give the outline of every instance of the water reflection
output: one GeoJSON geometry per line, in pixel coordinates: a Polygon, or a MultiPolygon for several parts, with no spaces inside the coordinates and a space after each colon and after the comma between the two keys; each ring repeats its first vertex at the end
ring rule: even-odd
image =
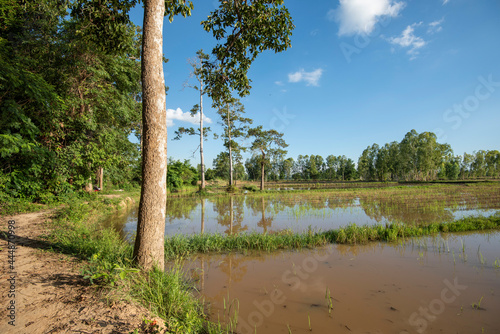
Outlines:
{"type": "Polygon", "coordinates": [[[185,264],[186,271],[191,273],[203,268],[199,282],[200,293],[209,304],[212,319],[230,319],[226,306],[232,301],[237,300],[239,320],[238,333],[282,333],[288,333],[288,327],[295,333],[310,333],[308,316],[314,333],[331,333],[333,328],[339,328],[339,332],[372,333],[374,328],[383,333],[419,333],[421,323],[409,320],[423,307],[432,311],[432,321],[426,321],[427,333],[446,332],[471,333],[482,327],[486,332],[495,332],[500,326],[500,299],[496,297],[500,287],[500,269],[495,264],[495,260],[500,258],[500,232],[487,233],[445,234],[437,237],[414,239],[402,245],[378,243],[362,246],[332,245],[324,248],[299,252],[290,252],[213,255],[200,255],[185,264]],[[473,310],[470,305],[482,298],[482,311],[473,310]],[[330,293],[333,307],[329,309],[325,296],[330,293]],[[445,302],[440,303],[445,288],[445,302]]]}
{"type": "Polygon", "coordinates": [[[237,234],[248,230],[248,225],[242,225],[245,213],[244,197],[236,197],[230,196],[228,200],[225,198],[217,198],[214,203],[213,209],[216,216],[217,222],[220,226],[225,227],[224,233],[228,235],[237,234]]]}
{"type": "MultiPolygon", "coordinates": [[[[335,229],[353,223],[360,225],[369,225],[399,222],[410,224],[424,224],[445,222],[472,215],[482,215],[487,216],[495,213],[500,207],[500,194],[498,190],[488,193],[464,188],[459,191],[453,190],[414,193],[395,192],[391,194],[373,192],[359,193],[319,193],[263,195],[222,196],[202,199],[198,198],[169,198],[167,203],[165,235],[203,233],[223,233],[228,235],[248,232],[271,233],[286,229],[298,232],[306,231],[310,228],[321,230],[335,229]]],[[[115,224],[125,232],[134,233],[136,228],[136,212],[132,210],[129,216],[116,218],[115,224]]]]}

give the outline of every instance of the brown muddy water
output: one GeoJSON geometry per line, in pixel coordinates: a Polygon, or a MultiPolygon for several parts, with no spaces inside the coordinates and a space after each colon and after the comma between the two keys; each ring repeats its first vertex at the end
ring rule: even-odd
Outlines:
{"type": "MultiPolygon", "coordinates": [[[[423,189],[385,189],[381,191],[359,191],[353,190],[342,192],[279,193],[268,195],[245,195],[204,198],[169,198],[167,203],[165,235],[207,233],[217,233],[232,234],[248,232],[266,233],[288,229],[298,233],[310,230],[328,230],[346,226],[350,224],[365,225],[384,224],[396,222],[408,224],[425,224],[451,221],[466,216],[477,215],[488,216],[500,209],[500,186],[437,186],[423,189]]],[[[128,214],[113,218],[113,224],[125,235],[131,235],[136,232],[137,216],[137,207],[128,214]]]]}
{"type": "MultiPolygon", "coordinates": [[[[201,255],[189,258],[182,264],[187,276],[198,288],[197,296],[205,301],[212,321],[229,323],[238,317],[237,333],[393,333],[397,334],[448,333],[500,333],[500,232],[451,234],[409,240],[402,244],[374,243],[363,246],[332,245],[315,250],[262,253],[201,255]]],[[[500,210],[500,186],[439,186],[423,189],[400,189],[377,191],[322,192],[318,193],[232,196],[205,198],[168,198],[165,234],[272,232],[287,229],[299,232],[309,229],[324,230],[333,229],[353,223],[367,225],[401,222],[407,224],[422,224],[451,221],[465,216],[478,215],[488,216],[500,210]]],[[[131,212],[114,217],[110,222],[127,237],[136,232],[137,210],[131,212]]]]}
{"type": "Polygon", "coordinates": [[[320,249],[296,252],[261,253],[200,256],[185,261],[185,269],[198,288],[199,294],[209,306],[211,320],[229,323],[237,315],[238,320],[237,333],[393,333],[401,334],[418,333],[500,333],[500,232],[466,234],[444,234],[439,237],[416,239],[397,245],[379,243],[362,246],[333,245],[320,249]]]}

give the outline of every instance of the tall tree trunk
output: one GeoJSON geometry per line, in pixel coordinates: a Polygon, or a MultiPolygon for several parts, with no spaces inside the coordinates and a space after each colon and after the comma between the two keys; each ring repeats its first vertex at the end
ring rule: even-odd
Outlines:
{"type": "Polygon", "coordinates": [[[231,129],[230,117],[229,106],[227,106],[227,119],[228,129],[227,131],[229,147],[229,185],[232,186],[233,184],[233,169],[232,150],[231,133],[230,129],[231,129]]]}
{"type": "Polygon", "coordinates": [[[200,94],[200,152],[201,174],[201,186],[200,186],[202,190],[205,189],[205,168],[204,164],[203,145],[204,139],[203,118],[203,97],[202,99],[203,93],[203,84],[200,79],[200,90],[199,88],[200,94]]]}
{"type": "Polygon", "coordinates": [[[266,153],[262,152],[261,170],[261,179],[260,190],[262,191],[264,190],[265,174],[265,154],[266,153]]]}
{"type": "Polygon", "coordinates": [[[163,61],[162,34],[165,6],[164,0],[144,0],[144,18],[142,52],[142,58],[143,134],[142,171],[142,189],[138,216],[137,231],[134,250],[134,257],[138,265],[145,270],[150,270],[156,266],[163,271],[164,265],[164,237],[166,200],[167,148],[166,143],[167,137],[165,95],[165,85],[163,71],[163,61]]]}

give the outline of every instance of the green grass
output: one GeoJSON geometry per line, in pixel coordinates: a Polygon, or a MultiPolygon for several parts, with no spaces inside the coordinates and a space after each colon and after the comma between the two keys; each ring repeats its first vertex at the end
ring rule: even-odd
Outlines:
{"type": "Polygon", "coordinates": [[[284,249],[292,249],[311,248],[324,245],[328,242],[324,235],[320,233],[314,233],[310,231],[304,234],[294,233],[287,230],[280,233],[270,234],[251,233],[249,234],[237,234],[228,236],[221,234],[198,234],[189,236],[181,235],[177,235],[165,238],[165,255],[167,259],[171,259],[177,256],[187,256],[198,253],[238,251],[256,250],[269,252],[284,249]]]}
{"type": "Polygon", "coordinates": [[[222,234],[198,234],[189,236],[177,235],[165,238],[165,255],[168,260],[180,256],[184,257],[198,253],[223,252],[255,250],[271,252],[282,249],[292,249],[313,248],[331,243],[344,244],[363,244],[373,241],[396,242],[402,239],[432,235],[442,232],[453,232],[476,231],[494,229],[500,229],[500,214],[490,217],[471,217],[448,223],[438,223],[421,226],[409,226],[402,224],[359,226],[352,224],[346,227],[328,231],[320,232],[309,231],[305,233],[293,233],[287,230],[280,233],[266,234],[255,233],[231,235],[227,236],[222,234]]]}

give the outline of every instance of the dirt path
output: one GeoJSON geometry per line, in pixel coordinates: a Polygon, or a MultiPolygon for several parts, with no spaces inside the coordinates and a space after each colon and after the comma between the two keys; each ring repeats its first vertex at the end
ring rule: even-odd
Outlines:
{"type": "Polygon", "coordinates": [[[14,216],[0,217],[0,231],[8,231],[9,220],[15,220],[15,232],[17,239],[17,249],[15,250],[14,275],[10,274],[8,239],[2,232],[0,239],[0,333],[108,333],[129,333],[140,326],[143,319],[152,319],[146,309],[132,303],[124,301],[115,302],[110,305],[99,294],[94,287],[90,287],[80,274],[79,262],[70,256],[46,251],[51,245],[40,237],[46,233],[46,223],[50,218],[51,212],[45,211],[14,216]],[[11,311],[6,308],[15,306],[15,326],[12,326],[11,311]],[[15,280],[8,281],[14,276],[15,280]],[[12,287],[16,291],[10,291],[12,287]]]}

